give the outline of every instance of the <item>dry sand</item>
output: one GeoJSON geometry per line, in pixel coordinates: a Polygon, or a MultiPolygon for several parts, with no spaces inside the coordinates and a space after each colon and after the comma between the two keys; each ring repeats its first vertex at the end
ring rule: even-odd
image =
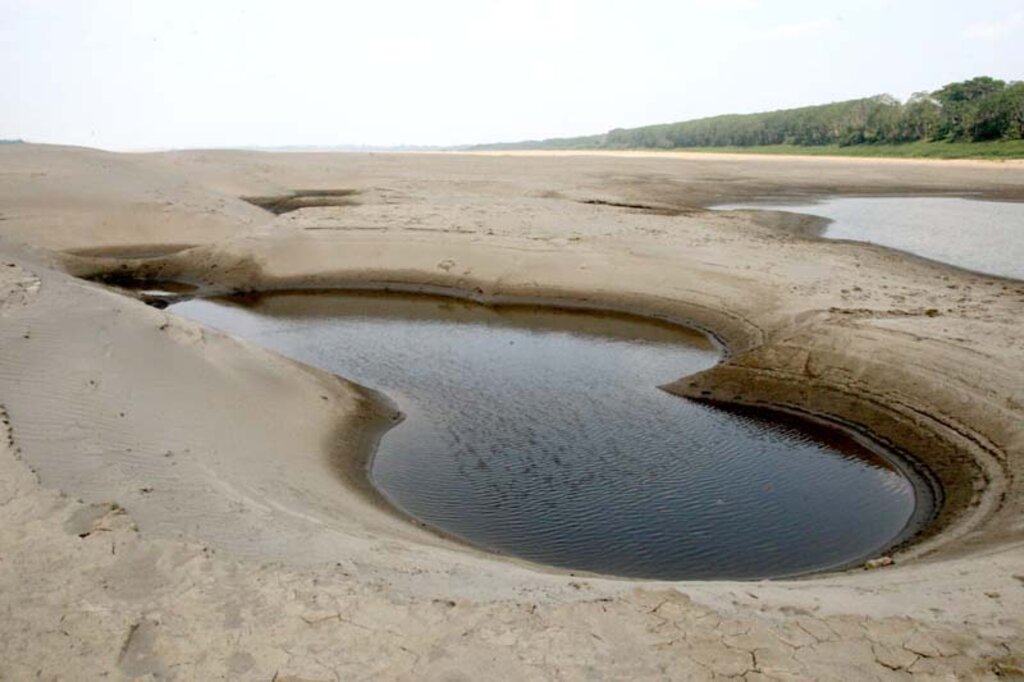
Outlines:
{"type": "Polygon", "coordinates": [[[1024,663],[1024,490],[1024,283],[965,272],[874,246],[818,240],[745,212],[710,213],[701,208],[713,202],[851,194],[963,195],[1024,200],[1024,168],[1013,164],[897,163],[811,159],[546,155],[292,154],[216,151],[121,155],[73,147],[0,146],[0,401],[6,438],[0,439],[0,679],[338,679],[829,678],[987,677],[1020,674],[1024,663]],[[127,275],[190,282],[209,292],[347,286],[437,290],[487,301],[541,301],[619,309],[689,322],[718,335],[730,352],[721,365],[695,377],[664,377],[673,390],[692,397],[778,406],[850,424],[914,454],[941,480],[947,496],[935,531],[898,553],[895,566],[787,581],[658,583],[566,574],[455,545],[387,512],[366,489],[358,470],[373,439],[394,411],[386,399],[340,379],[197,326],[74,275],[116,279],[127,275]],[[288,197],[293,190],[332,190],[309,207],[275,216],[238,197],[288,197]]]}

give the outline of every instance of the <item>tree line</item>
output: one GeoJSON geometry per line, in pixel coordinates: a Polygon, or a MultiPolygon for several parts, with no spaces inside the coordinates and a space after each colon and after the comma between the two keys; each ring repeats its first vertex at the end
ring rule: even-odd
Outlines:
{"type": "Polygon", "coordinates": [[[1024,140],[1024,81],[1007,82],[985,76],[948,84],[933,92],[918,92],[903,103],[889,94],[821,105],[751,114],[722,115],[676,123],[613,130],[601,135],[478,146],[484,149],[538,148],[543,149],[667,149],[693,147],[738,147],[776,145],[818,146],[829,145],[895,144],[924,141],[976,142],[1004,139],[1024,140]]]}

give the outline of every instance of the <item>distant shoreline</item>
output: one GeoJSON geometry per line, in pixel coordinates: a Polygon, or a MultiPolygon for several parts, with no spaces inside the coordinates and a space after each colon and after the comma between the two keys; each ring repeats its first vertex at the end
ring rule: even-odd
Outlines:
{"type": "Polygon", "coordinates": [[[987,157],[957,157],[949,158],[918,156],[872,156],[844,155],[840,153],[816,153],[747,151],[732,149],[694,149],[656,150],[638,149],[632,150],[583,149],[573,150],[516,149],[428,151],[418,152],[395,152],[391,153],[460,154],[491,156],[601,156],[627,158],[706,159],[748,159],[752,156],[762,157],[766,161],[839,161],[848,162],[914,164],[939,164],[947,166],[1024,166],[1024,153],[1019,158],[987,157]]]}

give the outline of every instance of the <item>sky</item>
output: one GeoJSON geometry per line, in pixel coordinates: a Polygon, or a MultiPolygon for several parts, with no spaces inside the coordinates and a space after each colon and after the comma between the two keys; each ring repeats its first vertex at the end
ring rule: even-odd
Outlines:
{"type": "Polygon", "coordinates": [[[1024,80],[1024,0],[628,0],[371,0],[349,1],[173,0],[0,0],[0,137],[124,150],[198,147],[326,145],[450,145],[577,135],[719,114],[770,110],[886,93],[901,97],[979,75],[1024,80]]]}

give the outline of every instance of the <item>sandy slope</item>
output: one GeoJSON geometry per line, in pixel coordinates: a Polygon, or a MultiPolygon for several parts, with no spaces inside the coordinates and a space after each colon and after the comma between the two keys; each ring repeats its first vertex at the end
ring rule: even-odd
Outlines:
{"type": "Polygon", "coordinates": [[[139,156],[109,153],[82,148],[32,145],[5,145],[0,152],[0,215],[3,223],[3,234],[17,240],[55,249],[86,249],[116,247],[136,247],[148,252],[210,242],[225,238],[262,220],[262,212],[231,197],[220,195],[192,182],[186,174],[165,171],[155,164],[145,163],[139,156]]]}
{"type": "Polygon", "coordinates": [[[920,674],[982,676],[1021,670],[1024,645],[1024,559],[1020,480],[1024,443],[1024,285],[947,268],[875,247],[811,240],[750,222],[749,214],[711,215],[699,209],[710,201],[823,194],[964,193],[1024,199],[1024,169],[999,164],[887,163],[763,159],[280,154],[196,152],[127,156],[77,149],[15,146],[0,152],[0,402],[9,439],[0,451],[0,606],[5,614],[0,676],[238,678],[422,677],[448,679],[714,676],[897,678],[920,674]],[[894,568],[772,583],[651,583],[565,575],[455,546],[387,513],[358,482],[359,457],[392,408],[381,397],[62,273],[135,274],[193,282],[210,290],[379,285],[439,289],[486,300],[537,299],[619,308],[693,322],[719,335],[733,352],[727,363],[694,378],[665,377],[683,395],[775,404],[853,422],[915,453],[944,481],[947,497],[939,533],[903,553],[894,568]],[[304,189],[356,189],[355,205],[303,209],[275,217],[235,198],[304,189]]]}

